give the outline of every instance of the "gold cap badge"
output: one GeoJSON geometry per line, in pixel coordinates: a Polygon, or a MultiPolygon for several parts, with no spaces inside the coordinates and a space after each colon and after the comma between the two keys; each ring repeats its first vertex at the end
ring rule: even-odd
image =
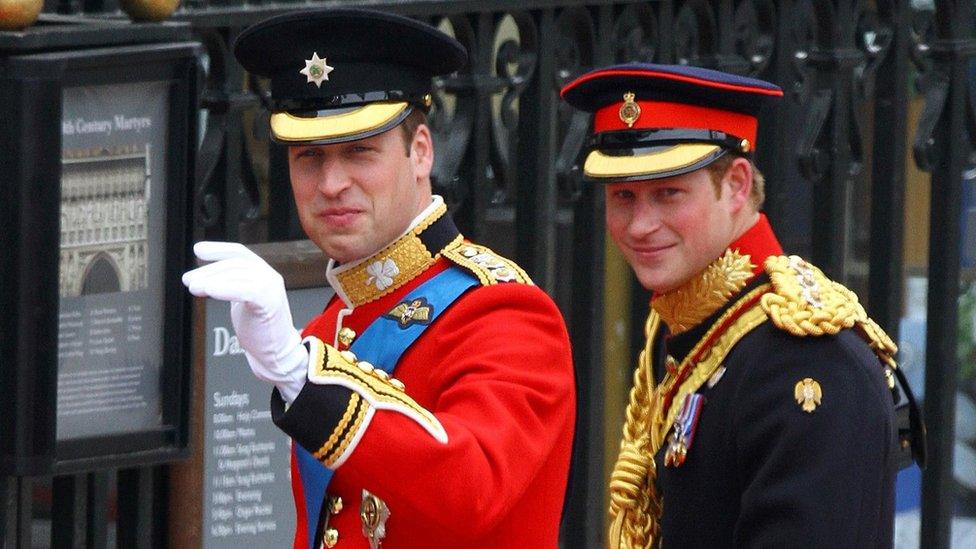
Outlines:
{"type": "Polygon", "coordinates": [[[637,121],[641,113],[641,108],[635,101],[635,93],[631,92],[626,92],[624,95],[624,103],[619,110],[619,116],[622,121],[627,124],[629,128],[637,121]]]}
{"type": "Polygon", "coordinates": [[[805,378],[795,384],[794,391],[794,396],[798,404],[800,404],[803,411],[811,414],[821,402],[822,398],[822,390],[820,384],[811,378],[805,378]]]}

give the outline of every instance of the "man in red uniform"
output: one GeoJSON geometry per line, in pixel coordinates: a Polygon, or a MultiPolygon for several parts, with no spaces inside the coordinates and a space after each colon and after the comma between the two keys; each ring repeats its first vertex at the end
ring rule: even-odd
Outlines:
{"type": "Polygon", "coordinates": [[[653,292],[645,347],[635,376],[619,458],[611,481],[610,547],[645,547],[662,543],[666,547],[891,547],[895,472],[910,445],[920,449],[920,432],[898,424],[893,405],[904,402],[896,385],[895,345],[866,314],[854,294],[799,257],[785,256],[762,210],[764,180],[752,163],[760,108],[782,96],[780,88],[764,81],[688,66],[629,64],[595,70],[566,85],[561,94],[570,104],[594,114],[594,134],[582,168],[588,180],[605,185],[607,229],[644,287],[653,292]]]}
{"type": "Polygon", "coordinates": [[[184,274],[184,282],[193,294],[231,301],[234,326],[254,375],[274,385],[271,405],[274,422],[293,439],[293,482],[299,523],[294,547],[556,547],[572,442],[575,402],[570,348],[564,324],[555,305],[516,264],[466,240],[457,231],[440,197],[432,195],[430,177],[434,150],[424,113],[430,105],[431,76],[454,72],[466,62],[464,47],[435,29],[409,19],[373,11],[336,9],[297,13],[271,18],[244,31],[235,45],[235,55],[249,72],[272,79],[272,137],[287,146],[291,183],[304,232],[331,258],[327,277],[337,294],[301,335],[294,329],[281,276],[239,243],[200,242],[193,248],[200,259],[214,262],[184,274]]]}

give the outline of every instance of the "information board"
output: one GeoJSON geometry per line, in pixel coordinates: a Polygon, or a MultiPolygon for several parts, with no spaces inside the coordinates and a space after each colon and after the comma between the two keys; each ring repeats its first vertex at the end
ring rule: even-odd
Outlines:
{"type": "Polygon", "coordinates": [[[57,440],[62,440],[145,431],[162,427],[161,391],[163,292],[167,140],[170,85],[169,81],[68,87],[64,89],[61,131],[61,176],[57,409],[57,440]]]}
{"type": "MultiPolygon", "coordinates": [[[[292,543],[296,521],[289,474],[290,464],[289,440],[271,421],[269,407],[271,387],[252,375],[231,325],[229,303],[209,298],[206,302],[206,354],[204,404],[203,547],[207,549],[239,549],[245,543],[252,547],[288,547],[292,543]]],[[[287,291],[294,322],[300,328],[323,310],[333,291],[324,287],[287,291]]]]}
{"type": "Polygon", "coordinates": [[[202,45],[193,41],[190,25],[152,24],[137,32],[134,26],[77,21],[47,33],[31,29],[0,38],[0,121],[1,218],[7,225],[0,238],[5,261],[0,262],[0,357],[0,386],[5,396],[0,405],[0,474],[22,476],[59,475],[105,468],[122,468],[171,462],[189,455],[192,299],[179,280],[191,258],[195,161],[202,45]]]}

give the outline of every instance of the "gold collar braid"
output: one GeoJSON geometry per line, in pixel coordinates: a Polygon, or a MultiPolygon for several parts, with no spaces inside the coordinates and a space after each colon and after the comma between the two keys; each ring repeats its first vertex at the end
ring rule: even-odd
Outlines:
{"type": "Polygon", "coordinates": [[[697,325],[728,302],[730,298],[744,288],[753,275],[754,266],[750,263],[750,256],[741,254],[736,250],[729,249],[720,257],[709,265],[700,273],[676,289],[655,297],[651,304],[652,309],[658,313],[672,334],[679,334],[697,325]]]}
{"type": "Polygon", "coordinates": [[[442,203],[400,238],[371,256],[359,261],[347,268],[339,267],[335,273],[334,283],[336,291],[345,295],[350,305],[356,307],[380,298],[393,292],[433,265],[444,250],[460,244],[463,239],[459,233],[445,246],[438,249],[431,250],[420,235],[443,217],[447,210],[446,206],[442,203]]]}

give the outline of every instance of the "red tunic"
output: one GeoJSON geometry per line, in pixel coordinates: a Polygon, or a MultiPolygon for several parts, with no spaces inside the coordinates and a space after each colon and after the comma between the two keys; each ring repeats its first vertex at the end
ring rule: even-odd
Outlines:
{"type": "MultiPolygon", "coordinates": [[[[348,460],[337,469],[328,493],[342,498],[343,510],[329,518],[329,527],[339,530],[338,547],[370,547],[362,532],[359,508],[363,488],[385,501],[391,511],[382,548],[451,547],[556,547],[571,452],[575,409],[574,382],[569,339],[560,312],[548,296],[535,286],[517,282],[475,287],[456,300],[403,355],[393,374],[406,385],[406,393],[437,417],[450,437],[443,445],[412,420],[396,412],[378,410],[348,460]]],[[[355,308],[341,323],[359,334],[378,316],[392,309],[415,287],[452,264],[442,257],[431,267],[389,295],[355,308]]],[[[303,332],[333,344],[338,312],[346,306],[336,297],[303,332]]]]}

